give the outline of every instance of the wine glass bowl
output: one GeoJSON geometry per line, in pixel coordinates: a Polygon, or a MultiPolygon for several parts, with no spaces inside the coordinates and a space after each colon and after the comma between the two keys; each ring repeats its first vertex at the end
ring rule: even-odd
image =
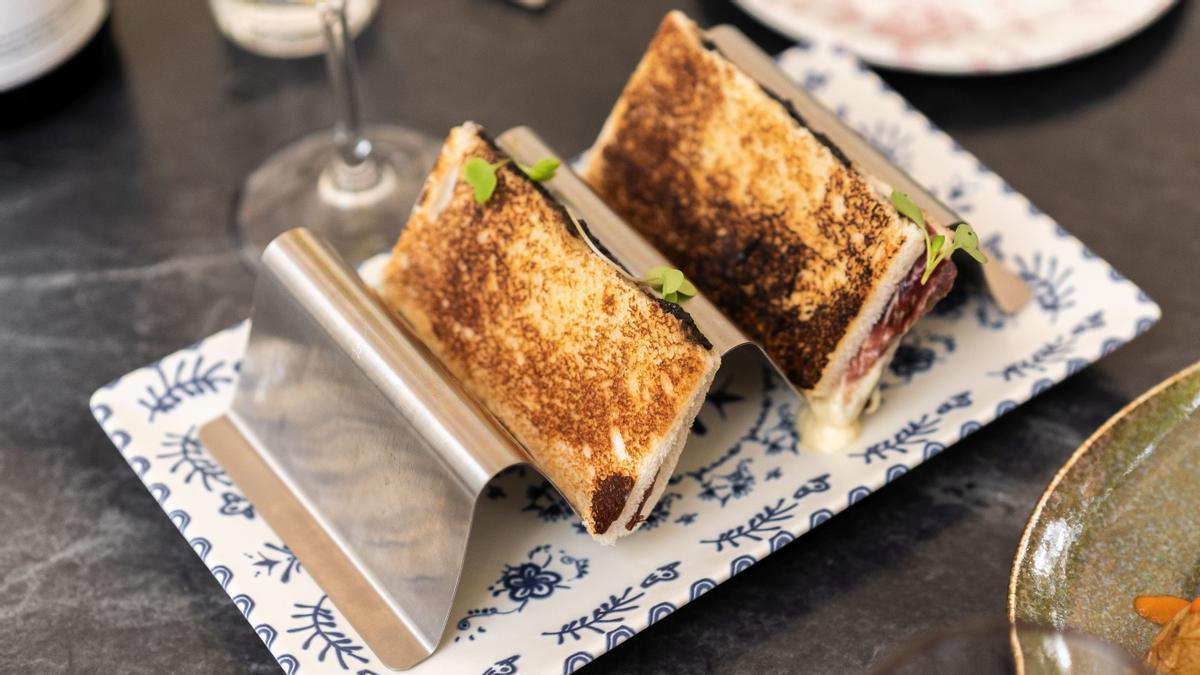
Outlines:
{"type": "Polygon", "coordinates": [[[324,238],[352,265],[386,249],[397,237],[437,156],[440,143],[426,134],[398,125],[363,126],[359,102],[357,69],[346,15],[345,0],[324,0],[313,7],[318,16],[326,44],[326,63],[335,106],[334,129],[313,133],[278,150],[249,176],[238,197],[234,219],[244,256],[256,262],[267,245],[281,233],[302,226],[324,238]]]}
{"type": "Polygon", "coordinates": [[[353,265],[393,245],[435,161],[439,145],[433,137],[402,127],[383,125],[366,127],[366,136],[371,139],[371,157],[359,166],[346,165],[339,160],[332,132],[325,130],[309,135],[277,151],[250,175],[237,202],[236,221],[244,255],[254,261],[277,235],[295,227],[306,227],[324,238],[353,265]]]}

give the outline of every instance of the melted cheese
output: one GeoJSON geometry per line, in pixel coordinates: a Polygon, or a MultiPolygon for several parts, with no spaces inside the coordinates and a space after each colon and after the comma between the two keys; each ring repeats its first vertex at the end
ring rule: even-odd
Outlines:
{"type": "Polygon", "coordinates": [[[861,432],[861,426],[857,419],[845,424],[835,421],[838,416],[831,415],[829,409],[830,399],[809,399],[809,405],[800,411],[799,422],[802,444],[810,451],[827,454],[835,453],[845,449],[856,440],[861,432]]]}
{"type": "Polygon", "coordinates": [[[829,397],[806,396],[808,405],[800,413],[801,442],[809,450],[820,453],[835,453],[846,449],[857,439],[861,432],[859,419],[862,415],[872,413],[878,408],[880,399],[877,384],[885,364],[891,357],[890,351],[866,373],[853,383],[844,383],[829,397]]]}

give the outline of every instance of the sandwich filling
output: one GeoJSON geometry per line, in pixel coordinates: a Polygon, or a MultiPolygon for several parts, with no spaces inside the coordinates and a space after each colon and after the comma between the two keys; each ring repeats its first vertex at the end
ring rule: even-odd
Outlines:
{"type": "Polygon", "coordinates": [[[820,452],[833,452],[844,447],[856,438],[860,430],[858,420],[865,408],[869,408],[884,367],[891,359],[902,337],[923,316],[950,291],[957,273],[954,263],[947,261],[937,267],[924,285],[919,282],[925,268],[925,256],[922,255],[892,296],[882,316],[872,327],[865,340],[854,355],[842,379],[829,396],[806,395],[808,406],[800,416],[802,436],[807,447],[820,452]]]}
{"type": "Polygon", "coordinates": [[[850,387],[871,370],[876,364],[913,325],[949,293],[957,274],[956,268],[950,261],[937,266],[925,284],[921,284],[920,279],[926,268],[926,258],[923,254],[902,282],[889,304],[883,316],[874,326],[865,341],[851,360],[844,379],[844,387],[850,387]]]}
{"type": "Polygon", "coordinates": [[[846,386],[851,386],[870,371],[883,356],[908,330],[949,292],[958,273],[953,263],[941,263],[924,283],[920,282],[920,275],[925,274],[925,256],[921,256],[901,284],[887,309],[850,362],[850,370],[846,371],[846,386]]]}

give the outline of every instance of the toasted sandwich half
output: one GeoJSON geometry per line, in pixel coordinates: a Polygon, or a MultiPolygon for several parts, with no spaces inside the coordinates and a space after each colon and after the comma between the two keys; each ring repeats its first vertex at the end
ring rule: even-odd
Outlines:
{"type": "Polygon", "coordinates": [[[900,340],[916,320],[949,291],[956,271],[947,260],[923,286],[919,281],[925,265],[924,237],[917,225],[899,216],[889,201],[890,188],[865,175],[825,137],[810,130],[792,109],[721,55],[687,16],[673,11],[664,20],[614,108],[588,158],[583,178],[621,215],[687,274],[688,278],[765,349],[810,403],[803,442],[814,449],[835,449],[856,436],[857,420],[900,340]]]}
{"type": "Polygon", "coordinates": [[[527,449],[539,467],[571,503],[594,538],[607,544],[637,528],[661,496],[721,359],[687,314],[625,276],[614,264],[596,255],[580,237],[586,230],[549,193],[509,161],[498,168],[496,189],[484,204],[477,203],[472,187],[462,178],[464,164],[477,157],[493,165],[508,159],[474,123],[453,129],[387,265],[379,291],[384,302],[412,326],[417,335],[527,449]]]}

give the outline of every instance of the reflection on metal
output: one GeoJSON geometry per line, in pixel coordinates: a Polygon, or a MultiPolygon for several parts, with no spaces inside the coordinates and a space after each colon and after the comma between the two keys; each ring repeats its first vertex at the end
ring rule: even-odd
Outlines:
{"type": "Polygon", "coordinates": [[[529,459],[505,431],[464,392],[458,384],[408,331],[396,322],[329,247],[303,229],[281,235],[265,252],[256,294],[251,333],[234,402],[227,414],[203,427],[201,439],[381,660],[393,669],[410,667],[432,653],[445,627],[462,567],[476,499],[489,479],[502,469],[529,459]]]}

